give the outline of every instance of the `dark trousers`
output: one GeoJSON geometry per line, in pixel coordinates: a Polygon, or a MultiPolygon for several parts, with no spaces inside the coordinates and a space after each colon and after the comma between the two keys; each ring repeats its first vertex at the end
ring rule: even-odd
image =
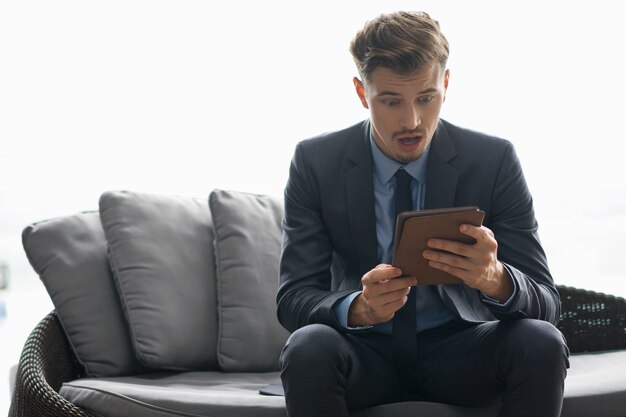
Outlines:
{"type": "Polygon", "coordinates": [[[299,329],[291,335],[281,355],[282,379],[286,397],[288,417],[327,416],[348,417],[349,411],[385,403],[417,399],[466,406],[484,406],[501,403],[500,417],[556,417],[560,415],[569,352],[562,334],[551,324],[540,320],[525,319],[474,324],[455,322],[418,334],[418,356],[409,380],[401,381],[393,363],[391,337],[373,333],[345,334],[325,325],[315,324],[299,329]]]}

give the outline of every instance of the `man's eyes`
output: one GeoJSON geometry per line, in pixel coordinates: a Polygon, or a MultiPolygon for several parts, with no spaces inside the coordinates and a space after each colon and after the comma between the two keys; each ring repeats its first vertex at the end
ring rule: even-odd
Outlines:
{"type": "Polygon", "coordinates": [[[399,101],[397,100],[389,99],[384,101],[385,104],[390,107],[394,107],[398,105],[399,103],[399,101]]]}
{"type": "MultiPolygon", "coordinates": [[[[434,95],[427,95],[425,96],[421,96],[416,99],[417,104],[427,104],[433,101],[435,97],[434,95]]],[[[388,100],[384,100],[384,104],[389,107],[395,107],[399,105],[400,104],[400,100],[392,99],[386,99],[388,100]]]]}
{"type": "Polygon", "coordinates": [[[428,95],[426,96],[422,96],[417,99],[418,103],[423,103],[421,104],[429,103],[434,99],[434,95],[428,95]]]}

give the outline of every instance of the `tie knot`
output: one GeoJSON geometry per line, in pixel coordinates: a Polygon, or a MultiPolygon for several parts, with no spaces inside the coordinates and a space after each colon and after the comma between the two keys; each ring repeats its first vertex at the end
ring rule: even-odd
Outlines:
{"type": "Polygon", "coordinates": [[[395,175],[398,187],[403,187],[410,186],[411,180],[412,180],[412,176],[406,172],[403,168],[401,168],[396,171],[395,175]]]}

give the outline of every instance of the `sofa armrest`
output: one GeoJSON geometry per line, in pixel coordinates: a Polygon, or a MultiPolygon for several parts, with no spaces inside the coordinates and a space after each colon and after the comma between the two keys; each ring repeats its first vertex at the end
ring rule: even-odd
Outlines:
{"type": "Polygon", "coordinates": [[[626,302],[624,298],[587,290],[565,286],[557,286],[561,300],[561,319],[557,327],[561,330],[565,337],[572,353],[612,350],[626,348],[626,302]]]}
{"type": "Polygon", "coordinates": [[[44,318],[35,328],[27,339],[18,364],[16,379],[9,415],[10,417],[25,416],[93,416],[93,415],[69,402],[59,395],[58,392],[63,382],[75,379],[80,376],[80,367],[67,341],[54,310],[44,318]]]}

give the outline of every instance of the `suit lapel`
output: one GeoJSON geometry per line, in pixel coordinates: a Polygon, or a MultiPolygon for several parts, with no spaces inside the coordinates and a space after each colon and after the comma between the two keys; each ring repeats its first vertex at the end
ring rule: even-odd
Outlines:
{"type": "Polygon", "coordinates": [[[369,122],[363,123],[362,136],[353,142],[348,152],[348,157],[350,165],[345,175],[348,213],[351,232],[360,267],[363,273],[372,268],[377,262],[377,247],[376,222],[374,204],[373,171],[371,152],[369,141],[369,122]]]}
{"type": "MultiPolygon", "coordinates": [[[[459,176],[459,172],[449,163],[458,155],[444,124],[440,120],[438,128],[432,141],[427,170],[427,179],[425,203],[425,209],[454,207],[455,202],[455,197],[459,176]]],[[[464,309],[465,302],[463,300],[466,285],[437,285],[436,289],[444,303],[451,311],[461,317],[465,317],[466,313],[459,312],[459,308],[464,309]]]]}
{"type": "Polygon", "coordinates": [[[438,128],[432,140],[427,170],[427,179],[424,209],[454,207],[456,191],[459,175],[458,171],[449,164],[456,156],[456,150],[449,136],[444,124],[440,120],[438,128]]]}

